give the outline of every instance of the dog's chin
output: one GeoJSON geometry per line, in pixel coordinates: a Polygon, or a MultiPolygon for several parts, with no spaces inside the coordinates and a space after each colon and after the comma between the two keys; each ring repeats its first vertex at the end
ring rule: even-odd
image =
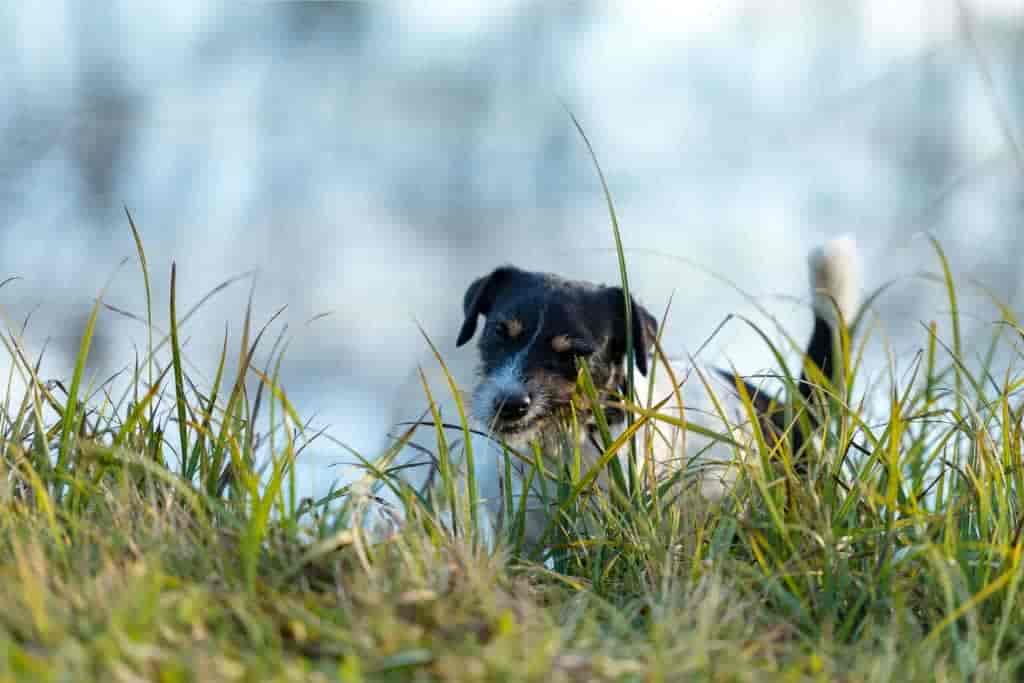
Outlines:
{"type": "Polygon", "coordinates": [[[537,419],[526,419],[512,422],[500,422],[494,423],[491,430],[494,435],[508,444],[514,446],[524,446],[536,438],[542,430],[542,421],[537,419]]]}
{"type": "Polygon", "coordinates": [[[518,420],[498,420],[493,418],[487,423],[492,436],[512,447],[517,448],[526,447],[539,438],[543,438],[547,432],[557,424],[554,416],[546,413],[535,413],[518,420]]]}

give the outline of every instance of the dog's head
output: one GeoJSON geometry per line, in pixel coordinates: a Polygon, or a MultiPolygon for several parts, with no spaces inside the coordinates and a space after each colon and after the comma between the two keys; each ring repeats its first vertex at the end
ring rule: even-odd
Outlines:
{"type": "MultiPolygon", "coordinates": [[[[479,340],[481,378],[473,393],[473,415],[505,440],[526,441],[558,423],[572,400],[580,360],[586,360],[596,388],[605,392],[618,389],[624,381],[627,340],[623,289],[563,279],[555,275],[531,272],[506,265],[474,281],[464,294],[464,320],[456,345],[462,346],[475,335],[479,316],[486,318],[479,340]]],[[[646,375],[647,355],[653,345],[657,322],[645,308],[631,300],[632,338],[636,369],[646,375]]]]}

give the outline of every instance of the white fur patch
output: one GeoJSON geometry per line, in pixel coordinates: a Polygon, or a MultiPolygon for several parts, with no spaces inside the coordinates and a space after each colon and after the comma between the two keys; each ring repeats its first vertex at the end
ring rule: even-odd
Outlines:
{"type": "MultiPolygon", "coordinates": [[[[683,419],[734,441],[734,445],[694,432],[690,432],[664,422],[653,421],[637,435],[641,454],[651,454],[658,478],[665,478],[680,470],[688,470],[686,486],[696,478],[696,484],[704,499],[710,502],[720,499],[732,486],[753,443],[743,407],[729,382],[709,368],[672,364],[677,378],[683,384],[679,389],[681,404],[676,397],[664,366],[657,368],[653,397],[655,405],[668,396],[673,397],[658,410],[661,414],[683,419]]],[[[524,540],[528,547],[540,541],[540,535],[548,524],[551,511],[540,504],[537,480],[529,493],[523,491],[524,480],[519,465],[513,467],[513,482],[502,482],[502,455],[499,447],[492,442],[474,444],[480,493],[495,532],[505,523],[501,488],[508,487],[513,499],[513,509],[518,509],[520,496],[528,495],[524,540]]],[[[578,444],[584,473],[596,464],[602,456],[600,448],[581,431],[578,444]]],[[[639,403],[646,405],[649,387],[649,377],[636,376],[636,391],[639,403]]],[[[597,487],[609,486],[607,474],[603,472],[597,479],[597,487]]],[[[617,437],[626,426],[620,423],[612,429],[612,438],[617,437]]],[[[625,465],[626,448],[617,453],[625,465]]]]}
{"type": "MultiPolygon", "coordinates": [[[[694,424],[733,441],[736,445],[654,420],[648,423],[653,432],[652,455],[659,476],[664,478],[680,468],[688,468],[698,479],[703,498],[711,501],[719,499],[727,492],[738,475],[738,469],[752,445],[752,435],[747,424],[746,411],[733,386],[710,367],[685,363],[671,363],[679,385],[677,395],[664,367],[657,368],[652,395],[655,405],[670,397],[660,409],[660,413],[694,424]]],[[[646,404],[650,378],[640,377],[636,379],[636,395],[640,403],[646,404]]]]}
{"type": "MultiPolygon", "coordinates": [[[[523,367],[531,349],[538,339],[542,328],[544,311],[541,311],[540,321],[527,344],[513,355],[509,357],[503,365],[482,378],[473,394],[472,405],[472,412],[475,418],[488,428],[492,427],[496,416],[495,411],[498,397],[525,391],[525,378],[523,372],[523,367]]],[[[546,409],[544,401],[534,397],[529,410],[520,422],[529,423],[546,409]]],[[[533,437],[533,432],[520,434],[520,438],[533,437]]]]}
{"type": "Polygon", "coordinates": [[[852,236],[845,235],[829,241],[811,250],[808,256],[810,283],[813,306],[816,315],[834,324],[836,317],[836,306],[847,325],[852,321],[860,305],[861,272],[859,255],[856,243],[852,236]]]}
{"type": "Polygon", "coordinates": [[[524,356],[522,351],[509,358],[505,364],[490,374],[480,382],[473,395],[472,408],[473,415],[485,426],[490,426],[495,417],[495,408],[498,396],[503,396],[524,391],[524,382],[522,374],[522,367],[524,356]]]}

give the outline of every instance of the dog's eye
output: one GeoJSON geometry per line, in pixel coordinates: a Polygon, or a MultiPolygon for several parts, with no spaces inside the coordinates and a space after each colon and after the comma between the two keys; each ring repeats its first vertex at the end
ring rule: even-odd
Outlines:
{"type": "Polygon", "coordinates": [[[522,322],[517,319],[508,319],[497,322],[494,327],[495,333],[499,338],[505,340],[517,338],[522,334],[523,328],[522,322]]]}
{"type": "Polygon", "coordinates": [[[581,339],[562,334],[551,338],[551,344],[552,350],[560,354],[585,357],[591,355],[595,350],[593,345],[581,339]]]}

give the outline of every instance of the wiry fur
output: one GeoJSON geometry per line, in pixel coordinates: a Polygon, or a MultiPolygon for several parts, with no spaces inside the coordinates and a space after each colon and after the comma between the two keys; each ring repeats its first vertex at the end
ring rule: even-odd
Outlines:
{"type": "MultiPolygon", "coordinates": [[[[457,341],[460,346],[476,334],[479,316],[485,320],[479,343],[480,375],[470,404],[478,424],[525,454],[529,443],[538,439],[547,458],[579,451],[586,470],[604,455],[596,437],[594,410],[575,391],[576,363],[584,358],[604,402],[602,410],[615,438],[625,427],[624,412],[614,408],[614,398],[623,387],[626,341],[624,310],[626,305],[620,288],[568,281],[550,274],[533,273],[506,266],[471,283],[462,302],[466,318],[457,341]],[[576,444],[566,442],[568,416],[575,415],[581,426],[576,444]],[[513,416],[505,415],[503,400],[517,400],[529,398],[513,416]]],[[[751,444],[752,429],[736,389],[741,386],[751,398],[763,430],[776,439],[790,426],[783,423],[783,402],[729,371],[680,364],[671,367],[678,384],[673,384],[665,367],[656,366],[651,386],[652,348],[656,325],[653,315],[631,300],[633,339],[638,371],[634,385],[638,402],[646,405],[649,393],[655,405],[667,398],[660,411],[733,439],[730,444],[652,420],[640,431],[641,443],[648,443],[660,478],[682,467],[697,475],[703,496],[714,499],[727,492],[751,444]]],[[[843,236],[811,250],[808,259],[815,326],[806,353],[800,393],[810,411],[811,382],[806,366],[814,365],[828,378],[835,372],[839,319],[849,325],[859,306],[860,275],[855,242],[843,236]]],[[[498,448],[487,454],[482,442],[476,444],[479,489],[495,519],[501,524],[503,487],[511,487],[515,499],[522,495],[522,476],[504,482],[499,466],[498,448]]],[[[527,542],[535,542],[549,519],[549,510],[529,509],[525,533],[527,542]]],[[[803,444],[803,433],[792,429],[795,451],[803,444]]]]}

